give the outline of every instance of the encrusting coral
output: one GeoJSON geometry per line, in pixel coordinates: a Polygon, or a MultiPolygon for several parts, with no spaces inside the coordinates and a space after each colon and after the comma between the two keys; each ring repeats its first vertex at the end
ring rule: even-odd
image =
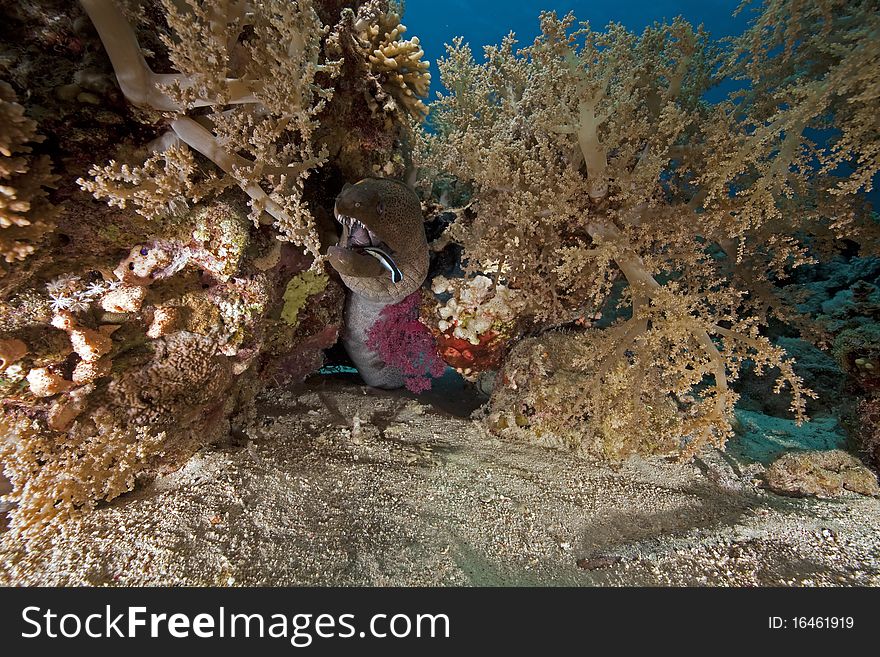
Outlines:
{"type": "Polygon", "coordinates": [[[289,324],[293,325],[297,324],[299,312],[304,308],[309,297],[323,291],[329,282],[326,276],[309,271],[293,277],[287,284],[283,295],[284,305],[281,314],[282,319],[289,324]]]}
{"type": "Polygon", "coordinates": [[[878,132],[855,127],[876,124],[876,117],[856,116],[877,84],[870,3],[849,4],[846,18],[829,19],[808,39],[791,38],[790,51],[776,56],[773,41],[766,47],[767,24],[796,5],[812,7],[809,18],[795,12],[791,22],[805,31],[823,3],[768,2],[763,21],[738,42],[730,64],[704,33],[681,19],[634,34],[615,23],[602,32],[551,12],[541,15],[541,34],[532,45],[518,50],[513,35],[485,51],[485,63],[477,63],[468,45],[457,39],[438,66],[448,93],[431,106],[437,132],[422,136],[419,159],[425,177],[449,176],[473,188],[473,198],[446,234],[462,245],[466,275],[485,275],[517,292],[525,307],[519,318],[533,334],[564,325],[571,332],[562,362],[552,333],[521,349],[538,356],[518,357],[504,368],[490,406],[489,427],[502,433],[550,422],[586,439],[586,449],[618,457],[634,451],[665,450],[672,440],[686,459],[707,443],[722,445],[732,433],[730,418],[737,395],[730,386],[745,359],[754,362],[758,372],[777,370],[776,391],[790,387],[795,417],[804,419],[806,389],[782,351],[761,334],[770,310],[782,305],[769,297],[767,279],[811,260],[796,231],[815,241],[832,236],[856,239],[857,195],[877,171],[878,132]],[[722,64],[760,76],[738,102],[706,103],[704,95],[720,78],[722,64]],[[810,141],[806,128],[840,126],[824,146],[810,141]],[[608,432],[635,438],[622,448],[590,439],[608,432]],[[844,161],[857,163],[856,174],[844,178],[834,167],[844,161]],[[626,282],[615,308],[607,306],[619,276],[626,282]],[[848,46],[830,46],[822,34],[841,38],[848,46]],[[542,353],[553,358],[552,371],[541,364],[542,353]],[[806,61],[822,63],[793,76],[806,61]],[[594,327],[596,318],[604,318],[607,328],[594,327]],[[523,388],[522,375],[534,380],[523,388]]]}
{"type": "Polygon", "coordinates": [[[524,306],[519,293],[502,284],[496,284],[486,276],[478,275],[469,279],[450,279],[440,275],[433,277],[431,288],[436,295],[449,295],[445,302],[437,304],[434,315],[426,320],[427,325],[434,327],[439,347],[444,360],[467,379],[475,379],[481,372],[498,369],[504,357],[507,344],[518,332],[518,318],[524,306]]]}

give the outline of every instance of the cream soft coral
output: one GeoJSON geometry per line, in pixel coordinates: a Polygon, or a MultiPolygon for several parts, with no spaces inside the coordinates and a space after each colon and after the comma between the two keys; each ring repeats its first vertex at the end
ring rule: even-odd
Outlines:
{"type": "Polygon", "coordinates": [[[139,167],[115,163],[91,168],[90,178],[78,181],[83,188],[120,206],[132,201],[141,213],[151,218],[176,211],[192,199],[199,199],[237,183],[251,198],[254,223],[274,223],[284,240],[297,243],[320,260],[320,244],[312,217],[301,197],[302,185],[311,170],[322,165],[328,154],[314,138],[320,113],[333,93],[328,83],[338,75],[340,61],[321,61],[321,39],[326,32],[310,0],[272,0],[254,5],[238,2],[224,3],[162,2],[173,37],[162,38],[178,72],[158,75],[148,67],[129,22],[114,0],[82,0],[83,6],[98,31],[126,98],[135,105],[169,113],[170,132],[157,142],[162,148],[139,167]],[[221,172],[197,179],[190,148],[212,161],[221,172]],[[188,114],[193,108],[214,108],[214,113],[203,114],[196,120],[188,114]],[[234,114],[226,113],[228,106],[236,106],[234,114]],[[249,38],[240,38],[247,26],[249,38]]]}

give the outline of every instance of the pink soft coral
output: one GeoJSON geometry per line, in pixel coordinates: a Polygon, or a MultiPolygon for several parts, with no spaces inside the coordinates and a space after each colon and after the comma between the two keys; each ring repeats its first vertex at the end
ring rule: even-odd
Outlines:
{"type": "Polygon", "coordinates": [[[438,356],[435,342],[430,330],[419,321],[420,292],[415,292],[400,302],[383,309],[378,320],[368,331],[367,346],[380,355],[387,365],[398,368],[403,375],[406,388],[416,394],[429,390],[431,386],[431,378],[441,377],[445,370],[445,364],[438,356]]]}

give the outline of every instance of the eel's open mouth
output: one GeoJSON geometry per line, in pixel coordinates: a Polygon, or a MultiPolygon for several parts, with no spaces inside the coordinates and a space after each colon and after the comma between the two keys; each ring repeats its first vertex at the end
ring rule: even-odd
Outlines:
{"type": "Polygon", "coordinates": [[[338,246],[374,257],[391,274],[392,282],[396,283],[401,281],[403,277],[396,263],[394,251],[363,223],[356,218],[340,214],[335,210],[334,215],[343,228],[338,246]]]}

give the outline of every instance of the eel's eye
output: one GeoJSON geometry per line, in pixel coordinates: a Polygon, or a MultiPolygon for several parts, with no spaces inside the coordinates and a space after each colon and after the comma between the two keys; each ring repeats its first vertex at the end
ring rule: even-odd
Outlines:
{"type": "Polygon", "coordinates": [[[355,202],[355,206],[356,208],[360,208],[361,207],[361,203],[359,202],[355,202]]]}

